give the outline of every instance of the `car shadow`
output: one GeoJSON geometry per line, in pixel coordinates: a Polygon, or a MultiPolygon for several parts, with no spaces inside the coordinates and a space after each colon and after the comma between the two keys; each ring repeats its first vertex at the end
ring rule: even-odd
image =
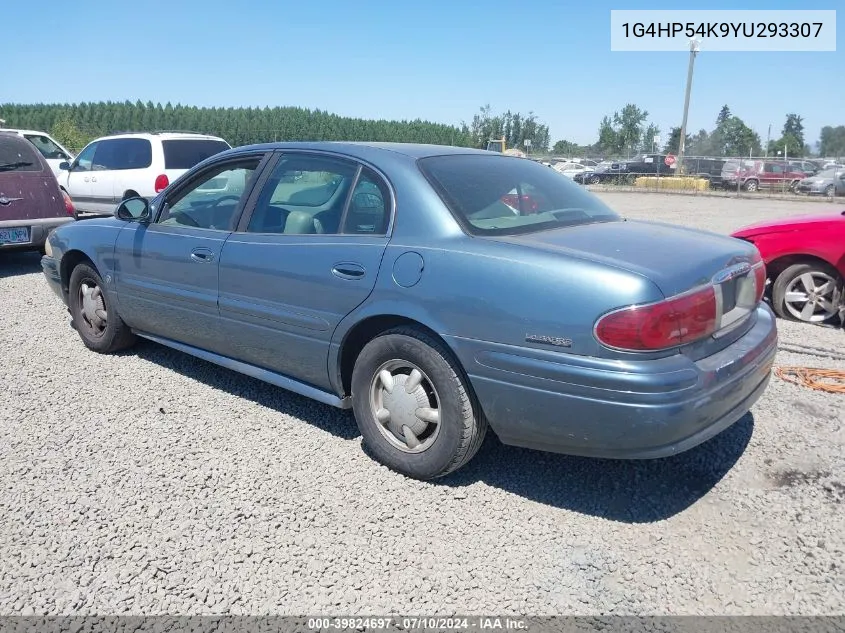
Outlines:
{"type": "MultiPolygon", "coordinates": [[[[742,456],[753,434],[754,417],[749,413],[732,426],[707,442],[676,456],[653,460],[613,460],[577,457],[531,450],[503,445],[493,433],[489,432],[479,453],[461,470],[431,483],[447,488],[458,489],[480,482],[546,505],[626,523],[648,523],[667,519],[691,506],[716,485],[742,456]]],[[[357,439],[360,435],[351,411],[337,409],[264,382],[147,340],[139,339],[136,346],[119,354],[135,356],[237,397],[244,398],[278,413],[290,415],[345,440],[357,439]]]]}
{"type": "Polygon", "coordinates": [[[173,371],[209,386],[237,397],[246,399],[278,413],[290,415],[343,439],[352,440],[360,436],[356,423],[350,411],[329,406],[262,381],[145,339],[140,339],[133,347],[118,354],[137,357],[173,371]]]}
{"type": "Polygon", "coordinates": [[[0,278],[8,278],[26,275],[36,273],[41,273],[41,254],[36,251],[0,251],[0,278]]]}
{"type": "Polygon", "coordinates": [[[546,505],[625,523],[646,523],[664,520],[690,507],[716,485],[733,467],[744,452],[753,434],[754,415],[749,412],[733,425],[712,439],[683,453],[666,458],[647,460],[613,460],[568,456],[505,446],[491,433],[476,457],[460,470],[440,481],[443,485],[462,487],[479,481],[546,505]]]}

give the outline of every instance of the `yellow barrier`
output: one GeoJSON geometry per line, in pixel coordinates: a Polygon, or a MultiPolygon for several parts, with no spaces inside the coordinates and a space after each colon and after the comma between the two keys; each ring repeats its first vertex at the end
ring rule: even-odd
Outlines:
{"type": "Polygon", "coordinates": [[[675,176],[660,177],[642,176],[635,179],[634,186],[640,188],[678,190],[683,190],[706,191],[709,187],[709,181],[705,179],[693,177],[675,176]]]}

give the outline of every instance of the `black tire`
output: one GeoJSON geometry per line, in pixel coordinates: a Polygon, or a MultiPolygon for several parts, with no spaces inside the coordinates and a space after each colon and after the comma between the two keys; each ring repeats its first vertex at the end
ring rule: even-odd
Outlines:
{"type": "Polygon", "coordinates": [[[826,197],[833,198],[835,197],[835,186],[833,185],[829,185],[824,189],[824,194],[826,197]]]}
{"type": "Polygon", "coordinates": [[[462,467],[478,452],[486,433],[487,423],[461,369],[443,344],[416,328],[401,327],[386,332],[370,341],[363,349],[356,360],[352,376],[353,411],[365,446],[377,461],[391,469],[416,479],[428,480],[444,476],[462,467]],[[387,437],[389,430],[377,420],[373,404],[373,393],[380,367],[394,360],[409,362],[421,370],[436,394],[439,414],[438,431],[431,444],[421,452],[411,453],[401,449],[387,437]]]}
{"type": "MultiPolygon", "coordinates": [[[[805,273],[822,273],[832,278],[838,288],[842,288],[843,281],[837,271],[831,267],[818,263],[798,263],[788,267],[779,274],[772,285],[772,308],[779,317],[790,321],[809,322],[798,318],[788,310],[786,303],[786,292],[791,283],[805,273]]],[[[815,322],[820,324],[830,322],[837,318],[837,315],[832,315],[823,321],[815,322]]]]}
{"type": "Polygon", "coordinates": [[[598,176],[594,176],[590,177],[588,182],[591,184],[595,185],[600,184],[601,180],[598,176]]]}
{"type": "Polygon", "coordinates": [[[104,286],[102,279],[96,270],[89,263],[80,263],[72,271],[69,283],[69,302],[73,325],[86,347],[96,352],[106,354],[130,347],[135,343],[136,337],[120,317],[116,310],[111,307],[112,303],[110,293],[104,286]],[[87,288],[95,287],[99,289],[101,301],[100,305],[105,310],[107,317],[102,328],[97,327],[84,316],[82,305],[82,287],[84,283],[87,288]]]}
{"type": "Polygon", "coordinates": [[[755,192],[759,189],[759,184],[757,180],[753,179],[749,179],[744,185],[744,189],[749,192],[755,192]]]}

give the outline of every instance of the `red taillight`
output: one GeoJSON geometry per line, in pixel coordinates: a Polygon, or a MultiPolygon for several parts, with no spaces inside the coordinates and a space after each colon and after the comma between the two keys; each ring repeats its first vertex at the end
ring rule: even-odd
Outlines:
{"type": "Polygon", "coordinates": [[[156,193],[159,193],[165,189],[169,184],[169,179],[165,174],[161,174],[155,179],[154,188],[156,193]]]}
{"type": "Polygon", "coordinates": [[[595,329],[595,335],[602,344],[617,349],[633,351],[656,351],[692,342],[710,335],[717,329],[717,310],[715,290],[711,285],[701,290],[657,303],[644,306],[634,306],[609,313],[598,320],[595,329]]]}
{"type": "Polygon", "coordinates": [[[72,201],[66,191],[62,190],[61,191],[65,208],[68,215],[74,215],[75,211],[72,201]]]}

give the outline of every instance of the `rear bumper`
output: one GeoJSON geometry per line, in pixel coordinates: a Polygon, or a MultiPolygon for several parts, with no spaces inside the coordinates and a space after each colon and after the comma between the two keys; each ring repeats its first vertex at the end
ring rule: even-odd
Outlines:
{"type": "Polygon", "coordinates": [[[477,341],[454,340],[489,424],[503,443],[554,452],[603,458],[642,459],[665,457],[686,451],[720,433],[747,413],[768,386],[777,346],[776,322],[770,309],[764,305],[757,309],[756,322],[746,334],[720,352],[696,362],[681,354],[652,361],[615,361],[542,352],[531,349],[497,346],[477,341]]]}
{"type": "Polygon", "coordinates": [[[38,219],[16,220],[6,220],[0,221],[0,228],[9,228],[28,227],[30,232],[30,241],[26,243],[6,244],[0,244],[0,250],[25,249],[39,248],[43,246],[50,231],[60,226],[74,221],[74,217],[67,217],[38,219]]]}

